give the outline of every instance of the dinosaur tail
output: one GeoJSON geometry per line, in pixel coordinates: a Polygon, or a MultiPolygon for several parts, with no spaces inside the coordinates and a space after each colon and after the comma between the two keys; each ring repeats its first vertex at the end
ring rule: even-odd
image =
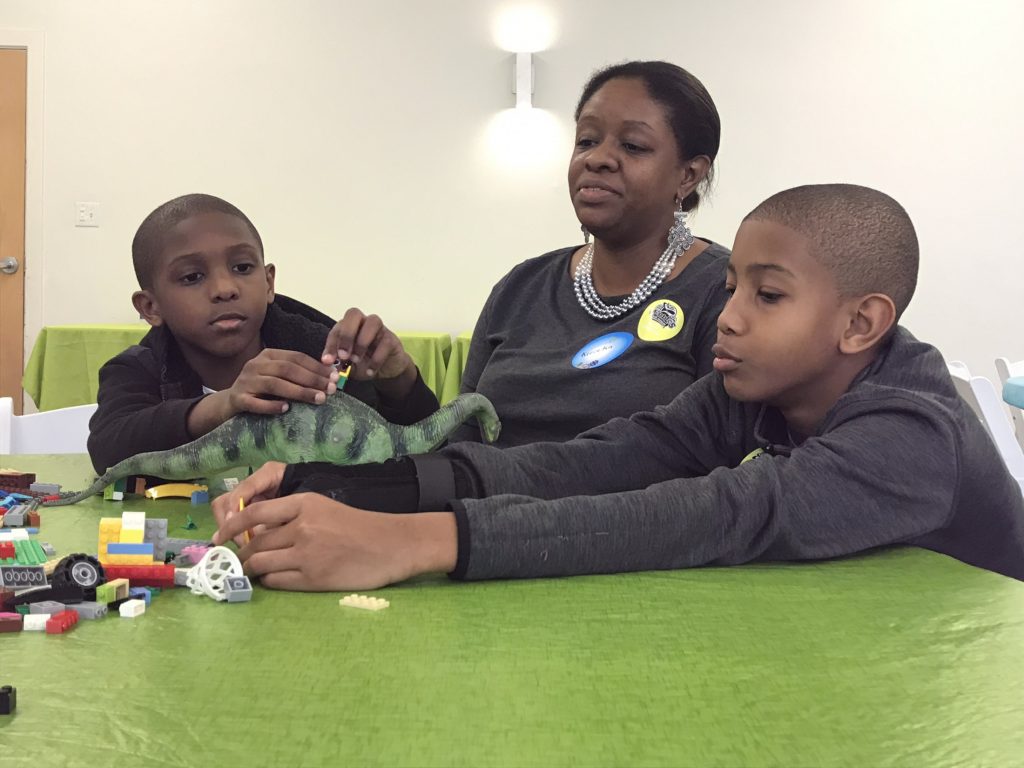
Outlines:
{"type": "Polygon", "coordinates": [[[437,412],[415,424],[407,427],[396,427],[394,438],[396,456],[425,453],[441,445],[457,427],[471,417],[476,417],[484,440],[488,442],[495,442],[500,432],[500,422],[493,406],[487,398],[477,393],[469,393],[460,395],[440,408],[437,412]]]}
{"type": "Polygon", "coordinates": [[[240,445],[249,442],[242,439],[243,419],[234,419],[192,442],[174,449],[137,454],[122,461],[111,467],[90,486],[83,491],[62,493],[58,499],[44,502],[42,506],[58,506],[74,504],[100,492],[115,481],[134,475],[148,475],[170,480],[183,480],[245,464],[247,459],[239,450],[240,445]],[[213,457],[223,456],[222,466],[216,466],[213,457]]]}

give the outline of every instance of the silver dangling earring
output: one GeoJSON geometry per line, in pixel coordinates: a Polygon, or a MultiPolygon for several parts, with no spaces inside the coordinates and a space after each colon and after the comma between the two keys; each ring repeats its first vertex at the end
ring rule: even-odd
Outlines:
{"type": "Polygon", "coordinates": [[[677,209],[674,213],[674,222],[668,234],[668,242],[669,248],[674,250],[672,246],[679,246],[679,252],[687,250],[693,243],[694,239],[691,231],[687,224],[687,212],[682,209],[682,201],[677,199],[677,209]]]}
{"type": "Polygon", "coordinates": [[[583,234],[584,238],[584,244],[590,244],[591,234],[587,229],[585,225],[581,225],[581,230],[583,234]]]}

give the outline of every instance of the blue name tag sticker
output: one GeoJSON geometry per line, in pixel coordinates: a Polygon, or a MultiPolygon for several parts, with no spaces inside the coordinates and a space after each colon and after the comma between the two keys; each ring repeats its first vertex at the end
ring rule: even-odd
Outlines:
{"type": "Polygon", "coordinates": [[[623,354],[633,344],[634,336],[629,332],[613,332],[599,337],[589,342],[576,353],[572,360],[573,367],[584,370],[599,367],[612,361],[623,354]]]}

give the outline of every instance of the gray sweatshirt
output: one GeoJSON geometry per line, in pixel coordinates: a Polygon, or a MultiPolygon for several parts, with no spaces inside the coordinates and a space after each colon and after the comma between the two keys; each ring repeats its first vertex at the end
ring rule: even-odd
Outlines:
{"type": "Polygon", "coordinates": [[[780,412],[760,404],[730,400],[717,372],[701,379],[663,407],[610,421],[565,443],[543,443],[503,449],[464,442],[444,449],[432,467],[454,466],[456,475],[468,473],[481,498],[454,501],[460,543],[456,578],[538,577],[736,564],[757,560],[804,560],[837,557],[895,543],[920,546],[1017,579],[1024,579],[1024,500],[979,420],[957,395],[940,353],[901,328],[831,409],[815,435],[793,448],[780,412]],[[765,452],[753,460],[742,461],[758,447],[765,452]]]}

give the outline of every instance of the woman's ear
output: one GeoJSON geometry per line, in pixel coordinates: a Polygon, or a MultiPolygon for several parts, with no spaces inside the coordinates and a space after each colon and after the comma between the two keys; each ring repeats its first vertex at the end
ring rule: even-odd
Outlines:
{"type": "Polygon", "coordinates": [[[705,155],[698,155],[682,163],[683,174],[677,192],[677,200],[684,201],[706,177],[711,167],[711,159],[705,155]]]}
{"type": "Polygon", "coordinates": [[[849,323],[840,341],[839,348],[843,354],[855,354],[868,350],[885,338],[896,322],[896,309],[891,298],[883,294],[870,294],[851,300],[850,308],[849,323]]]}
{"type": "Polygon", "coordinates": [[[133,305],[138,312],[140,317],[153,327],[157,327],[163,324],[162,316],[157,302],[151,291],[147,289],[144,289],[133,293],[132,298],[133,305]]]}

